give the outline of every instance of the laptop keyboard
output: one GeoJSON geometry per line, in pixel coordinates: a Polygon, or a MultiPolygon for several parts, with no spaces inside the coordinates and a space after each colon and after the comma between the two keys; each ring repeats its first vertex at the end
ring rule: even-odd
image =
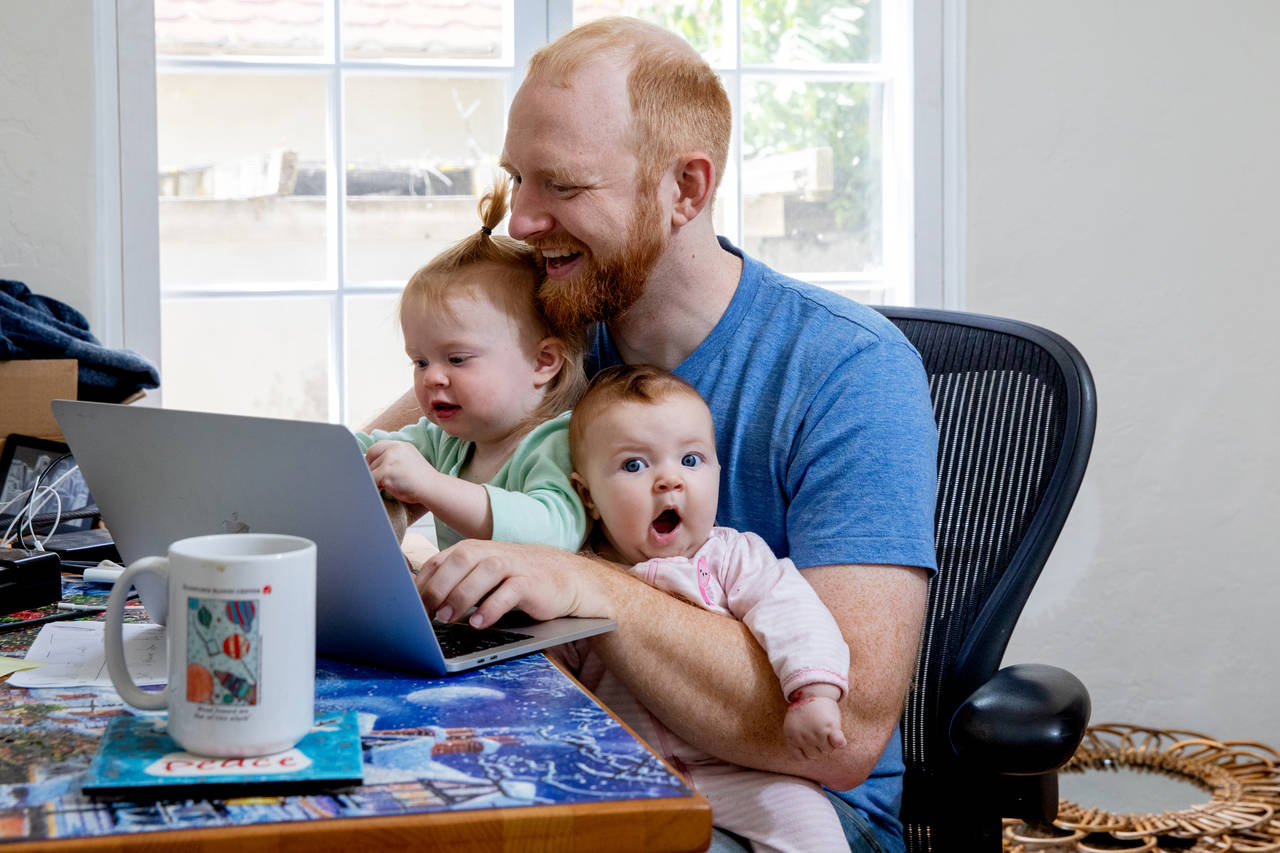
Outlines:
{"type": "Polygon", "coordinates": [[[528,639],[531,635],[513,631],[491,628],[477,629],[463,623],[444,623],[434,620],[432,625],[445,658],[452,658],[528,639]]]}

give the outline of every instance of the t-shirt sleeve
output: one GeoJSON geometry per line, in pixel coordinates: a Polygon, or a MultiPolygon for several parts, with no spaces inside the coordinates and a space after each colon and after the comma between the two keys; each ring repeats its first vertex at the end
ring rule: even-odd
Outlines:
{"type": "Polygon", "coordinates": [[[924,370],[917,353],[905,342],[883,340],[866,346],[842,361],[815,389],[788,463],[786,487],[792,496],[786,514],[789,555],[798,567],[844,564],[886,564],[920,566],[935,572],[934,509],[936,498],[937,434],[924,370]]]}
{"type": "Polygon", "coordinates": [[[586,513],[571,484],[567,429],[560,428],[550,432],[538,445],[512,459],[510,471],[501,484],[486,484],[493,518],[493,539],[524,544],[543,544],[574,551],[580,547],[587,530],[586,513]]]}
{"type": "Polygon", "coordinates": [[[396,431],[374,430],[370,433],[356,432],[355,436],[363,451],[367,452],[372,445],[381,440],[403,441],[412,444],[432,465],[437,465],[442,452],[441,447],[441,439],[447,437],[441,430],[424,417],[418,423],[407,425],[396,431]]]}

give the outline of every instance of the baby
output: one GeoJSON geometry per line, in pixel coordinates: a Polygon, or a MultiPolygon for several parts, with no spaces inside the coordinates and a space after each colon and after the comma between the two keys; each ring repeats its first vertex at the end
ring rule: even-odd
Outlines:
{"type": "Polygon", "coordinates": [[[433,513],[440,550],[465,538],[544,544],[576,551],[586,533],[587,520],[569,479],[568,411],[583,389],[580,336],[555,332],[535,299],[542,273],[532,247],[492,232],[507,211],[507,185],[504,181],[480,201],[481,229],[431,260],[411,277],[401,296],[399,312],[407,356],[413,367],[415,397],[426,417],[395,432],[356,433],[378,487],[388,496],[433,513]]]}
{"type": "MultiPolygon", "coordinates": [[[[849,651],[832,616],[789,559],[778,559],[759,536],[715,526],[720,478],[711,412],[694,388],[676,375],[653,367],[623,365],[598,373],[572,414],[569,426],[574,485],[590,516],[600,522],[593,544],[600,555],[631,566],[631,572],[654,586],[698,606],[744,621],[769,657],[788,703],[782,734],[793,757],[812,758],[845,745],[838,702],[848,690],[849,651]]],[[[755,850],[848,850],[843,830],[821,787],[808,780],[726,764],[679,740],[594,661],[588,647],[577,646],[583,679],[611,709],[665,754],[711,802],[716,824],[752,840],[755,850]]]]}

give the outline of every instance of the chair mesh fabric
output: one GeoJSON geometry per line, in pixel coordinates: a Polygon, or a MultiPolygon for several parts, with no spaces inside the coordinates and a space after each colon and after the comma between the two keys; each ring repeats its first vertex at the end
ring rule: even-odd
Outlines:
{"type": "Polygon", "coordinates": [[[939,476],[935,526],[938,572],[930,586],[926,621],[913,685],[902,718],[903,753],[907,769],[902,813],[909,852],[956,849],[954,839],[966,835],[954,822],[966,820],[945,805],[955,801],[956,770],[946,731],[955,706],[997,669],[1013,626],[1044,560],[1019,560],[1019,549],[1028,550],[1028,533],[1048,491],[1068,430],[1068,386],[1057,359],[1038,344],[1014,334],[935,319],[913,319],[883,308],[920,352],[925,366],[939,437],[938,464],[939,476]],[[1006,576],[1011,567],[1031,577],[1010,583],[1006,576]],[[941,828],[950,841],[939,841],[941,828]]]}

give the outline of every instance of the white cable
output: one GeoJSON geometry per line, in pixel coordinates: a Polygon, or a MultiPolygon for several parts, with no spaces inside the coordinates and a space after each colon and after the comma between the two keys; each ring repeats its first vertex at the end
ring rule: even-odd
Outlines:
{"type": "MultiPolygon", "coordinates": [[[[40,486],[41,490],[51,492],[57,504],[54,522],[49,534],[45,537],[46,541],[56,530],[61,520],[62,508],[62,502],[61,497],[52,486],[40,486]]],[[[33,522],[36,507],[33,503],[27,514],[27,528],[35,545],[35,550],[43,552],[45,548],[35,531],[33,522]]],[[[48,498],[44,498],[40,505],[41,506],[48,502],[48,498]]]]}
{"type": "MultiPolygon", "coordinates": [[[[69,469],[59,476],[56,480],[49,484],[42,484],[41,489],[54,489],[70,475],[78,471],[78,465],[73,464],[69,469]]],[[[33,511],[41,508],[49,501],[46,496],[37,507],[34,498],[31,502],[33,509],[32,515],[37,514],[33,511]]]]}
{"type": "MultiPolygon", "coordinates": [[[[4,536],[0,541],[0,547],[11,547],[12,543],[11,535],[16,527],[20,532],[22,520],[26,516],[28,529],[36,542],[37,550],[44,550],[33,529],[33,520],[38,510],[48,503],[49,497],[34,497],[20,510],[15,515],[5,532],[4,536]]],[[[51,484],[40,486],[42,491],[51,491],[57,500],[57,515],[53,526],[45,539],[54,534],[61,520],[62,504],[61,498],[54,489],[64,480],[79,469],[77,464],[72,466],[51,484]]],[[[33,490],[27,488],[0,507],[0,512],[29,494],[33,490]]]]}

